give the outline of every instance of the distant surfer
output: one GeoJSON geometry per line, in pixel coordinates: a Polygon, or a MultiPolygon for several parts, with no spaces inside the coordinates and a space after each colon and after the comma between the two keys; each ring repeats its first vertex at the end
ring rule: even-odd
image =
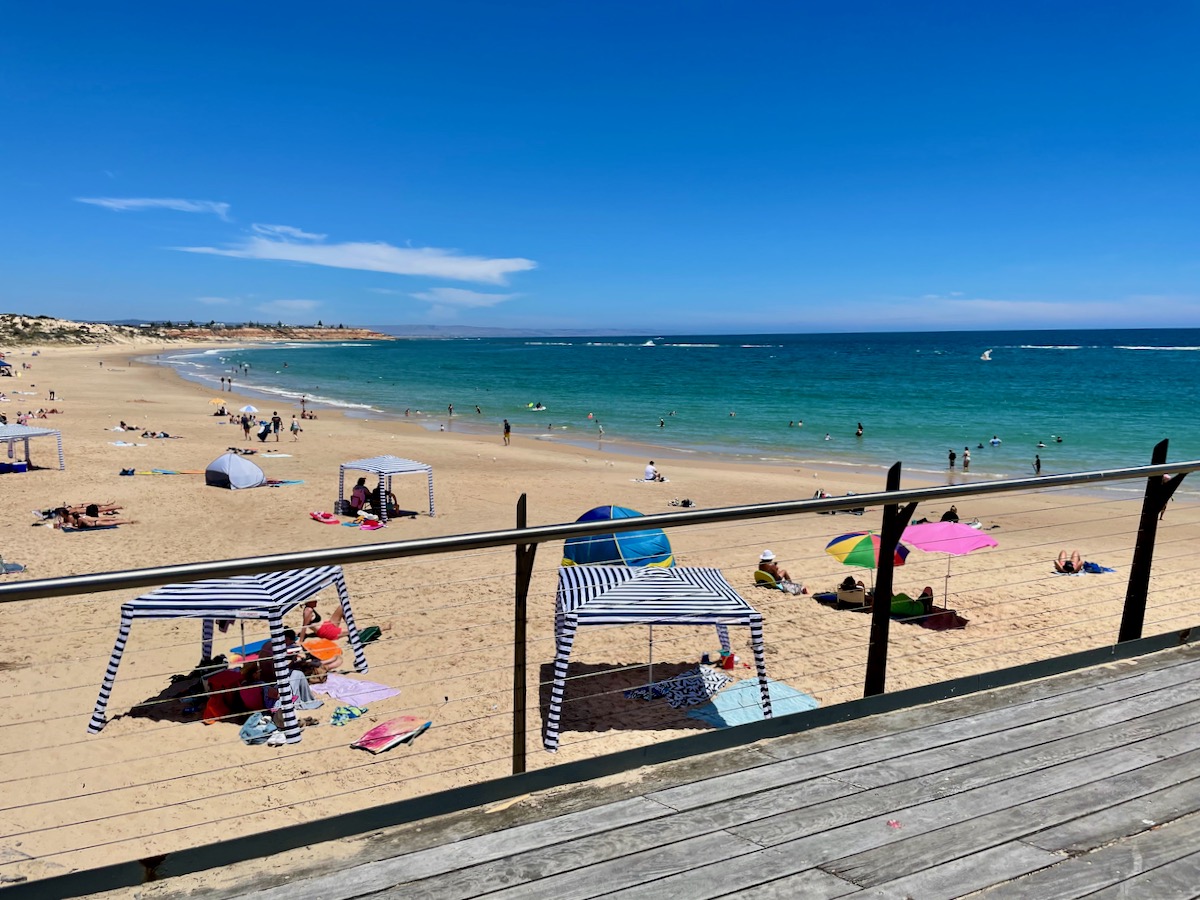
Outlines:
{"type": "Polygon", "coordinates": [[[665,421],[664,419],[660,417],[659,426],[657,427],[664,428],[665,426],[665,421]]]}

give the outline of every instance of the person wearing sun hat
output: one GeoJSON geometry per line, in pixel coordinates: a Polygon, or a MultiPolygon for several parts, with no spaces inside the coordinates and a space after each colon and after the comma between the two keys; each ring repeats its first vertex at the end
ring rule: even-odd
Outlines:
{"type": "Polygon", "coordinates": [[[758,569],[769,574],[778,582],[791,580],[790,575],[787,571],[778,566],[776,562],[776,556],[770,549],[766,549],[761,553],[759,562],[758,569]]]}

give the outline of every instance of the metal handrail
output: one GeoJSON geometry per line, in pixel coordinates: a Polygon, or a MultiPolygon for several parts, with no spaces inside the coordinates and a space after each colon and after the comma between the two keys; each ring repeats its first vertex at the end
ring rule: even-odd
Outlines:
{"type": "Polygon", "coordinates": [[[17,582],[0,586],[0,603],[109,591],[322,565],[341,565],[546,542],[563,539],[638,530],[741,521],[804,513],[828,513],[873,506],[935,500],[952,501],[963,497],[1085,485],[1200,471],[1200,459],[1191,461],[1015,479],[867,493],[834,497],[653,514],[629,519],[555,524],[390,542],[347,548],[327,548],[231,559],[17,582]]]}

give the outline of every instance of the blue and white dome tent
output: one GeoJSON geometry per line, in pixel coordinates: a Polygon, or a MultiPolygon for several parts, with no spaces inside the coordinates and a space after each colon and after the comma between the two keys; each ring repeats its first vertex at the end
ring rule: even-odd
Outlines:
{"type": "MultiPolygon", "coordinates": [[[[668,538],[660,528],[572,538],[565,540],[562,565],[623,565],[629,567],[674,567],[674,559],[668,538]]],[[[578,518],[576,522],[605,521],[643,516],[639,511],[619,506],[607,505],[591,509],[578,518]]]]}

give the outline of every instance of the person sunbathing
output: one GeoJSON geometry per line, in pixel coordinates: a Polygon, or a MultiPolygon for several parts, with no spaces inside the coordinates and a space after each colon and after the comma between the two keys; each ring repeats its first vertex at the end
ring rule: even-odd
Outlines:
{"type": "MultiPolygon", "coordinates": [[[[324,622],[316,608],[317,600],[308,600],[303,607],[302,626],[300,633],[302,638],[311,636],[333,641],[349,635],[345,624],[344,613],[340,605],[335,606],[328,620],[324,622]]],[[[381,632],[391,630],[394,624],[389,621],[377,626],[381,632]]]]}
{"type": "Polygon", "coordinates": [[[1068,559],[1064,548],[1060,553],[1054,565],[1056,571],[1063,574],[1075,574],[1083,571],[1083,562],[1078,550],[1073,550],[1068,559]]]}
{"type": "Polygon", "coordinates": [[[67,527],[79,529],[87,529],[107,527],[128,524],[137,524],[136,520],[122,519],[113,515],[89,515],[85,513],[73,513],[61,507],[58,513],[58,519],[55,524],[54,528],[62,528],[67,527]]]}

